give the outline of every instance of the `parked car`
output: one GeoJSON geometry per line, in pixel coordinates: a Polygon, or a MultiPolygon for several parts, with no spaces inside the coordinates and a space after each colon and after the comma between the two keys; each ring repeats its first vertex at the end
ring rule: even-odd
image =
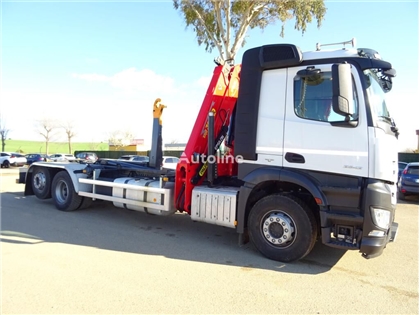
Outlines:
{"type": "Polygon", "coordinates": [[[76,159],[79,161],[83,162],[92,163],[96,162],[98,159],[98,157],[96,153],[88,152],[81,152],[76,155],[76,159]]]}
{"type": "Polygon", "coordinates": [[[11,166],[23,166],[25,165],[27,161],[25,156],[21,154],[12,152],[1,152],[0,155],[0,164],[1,168],[8,168],[11,166]]]}
{"type": "Polygon", "coordinates": [[[26,164],[28,165],[30,165],[35,162],[45,161],[43,162],[51,161],[50,157],[46,154],[35,153],[31,154],[28,154],[25,156],[27,161],[26,164]]]}
{"type": "Polygon", "coordinates": [[[170,156],[163,156],[162,164],[162,168],[171,169],[176,169],[177,163],[179,162],[179,158],[178,157],[170,156]]]}
{"type": "Polygon", "coordinates": [[[404,170],[402,171],[401,176],[398,182],[398,189],[397,193],[399,199],[404,200],[406,196],[413,195],[419,195],[419,162],[413,162],[407,164],[404,170]]]}
{"type": "Polygon", "coordinates": [[[403,170],[404,170],[408,163],[404,162],[398,162],[398,169],[399,167],[398,174],[398,179],[399,179],[403,170]]]}
{"type": "Polygon", "coordinates": [[[123,155],[117,160],[131,161],[135,161],[142,162],[146,163],[149,162],[149,158],[148,156],[140,155],[123,155]]]}
{"type": "Polygon", "coordinates": [[[76,161],[76,157],[72,154],[68,154],[56,153],[58,154],[54,154],[50,155],[50,157],[51,161],[56,162],[74,162],[76,161]]]}

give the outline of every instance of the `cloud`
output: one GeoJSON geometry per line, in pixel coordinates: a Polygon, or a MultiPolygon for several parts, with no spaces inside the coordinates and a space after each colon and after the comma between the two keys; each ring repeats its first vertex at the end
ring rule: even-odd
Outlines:
{"type": "Polygon", "coordinates": [[[88,74],[72,74],[73,79],[74,78],[91,82],[107,82],[114,88],[126,91],[154,93],[167,92],[176,92],[176,89],[174,85],[174,80],[170,77],[157,74],[153,71],[148,69],[137,70],[136,68],[130,68],[109,76],[94,73],[88,74]]]}
{"type": "Polygon", "coordinates": [[[176,81],[171,77],[159,74],[147,69],[129,68],[111,75],[100,73],[75,73],[71,76],[80,83],[90,85],[85,89],[80,89],[79,83],[75,86],[68,85],[65,89],[7,89],[3,91],[2,100],[5,105],[2,111],[8,118],[8,125],[12,131],[10,136],[17,139],[39,140],[39,135],[35,131],[36,121],[44,117],[51,117],[57,121],[66,120],[75,120],[77,135],[73,141],[102,141],[108,139],[110,132],[130,128],[136,138],[144,139],[147,144],[151,141],[153,120],[152,107],[154,100],[159,97],[167,107],[163,115],[163,134],[164,142],[169,142],[175,139],[181,142],[187,142],[204,98],[211,76],[200,78],[190,82],[176,81]],[[15,108],[25,108],[25,115],[16,115],[15,108]]]}
{"type": "MultiPolygon", "coordinates": [[[[146,143],[150,143],[152,134],[153,120],[152,106],[155,99],[160,96],[164,104],[168,106],[165,110],[163,116],[163,136],[165,143],[175,139],[181,142],[187,142],[206,90],[192,87],[194,83],[184,90],[190,94],[173,93],[139,93],[132,97],[120,97],[120,95],[104,95],[103,93],[81,94],[76,90],[57,91],[29,89],[19,89],[13,90],[7,89],[2,92],[2,102],[7,105],[2,108],[2,114],[7,120],[7,127],[11,130],[9,136],[14,139],[29,140],[42,140],[37,131],[37,121],[47,117],[58,121],[74,121],[76,134],[74,141],[103,141],[107,140],[111,132],[130,129],[136,138],[144,139],[146,143]],[[24,109],[24,115],[16,115],[16,108],[24,109]]],[[[84,76],[84,80],[98,80],[96,76],[84,76]]],[[[61,137],[54,140],[65,141],[65,135],[60,131],[61,137]]]]}

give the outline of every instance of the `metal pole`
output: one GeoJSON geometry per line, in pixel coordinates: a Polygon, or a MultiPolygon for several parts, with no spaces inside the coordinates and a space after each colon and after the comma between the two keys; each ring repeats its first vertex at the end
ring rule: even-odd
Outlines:
{"type": "Polygon", "coordinates": [[[214,114],[212,111],[209,113],[208,122],[208,149],[207,162],[208,166],[207,171],[207,178],[210,185],[212,185],[214,180],[215,174],[215,170],[214,139],[214,114]]]}
{"type": "Polygon", "coordinates": [[[155,101],[153,107],[153,124],[152,141],[152,145],[151,150],[149,154],[149,167],[157,169],[160,169],[162,164],[162,158],[163,154],[162,149],[162,120],[161,118],[163,109],[167,107],[161,103],[161,99],[157,98],[155,101]]]}

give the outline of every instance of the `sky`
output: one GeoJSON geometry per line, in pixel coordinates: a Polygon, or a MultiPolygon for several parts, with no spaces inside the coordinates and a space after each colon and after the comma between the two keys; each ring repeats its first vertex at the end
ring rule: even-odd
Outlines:
{"type": "MultiPolygon", "coordinates": [[[[1,3],[1,113],[3,122],[9,131],[8,138],[16,140],[45,140],[38,132],[40,119],[50,119],[72,125],[75,135],[72,142],[107,142],[112,133],[123,131],[133,134],[134,138],[150,143],[152,131],[152,106],[157,97],[167,106],[163,114],[163,142],[187,142],[215,66],[213,59],[218,56],[218,51],[206,52],[204,46],[199,46],[194,32],[186,27],[180,12],[174,9],[172,1],[6,1],[1,3]]],[[[287,21],[284,38],[280,37],[281,22],[270,25],[263,30],[255,29],[248,32],[245,46],[236,55],[235,62],[240,63],[244,50],[258,46],[277,43],[294,43],[303,51],[315,50],[317,43],[335,43],[356,39],[357,47],[374,49],[398,71],[391,92],[387,94],[388,107],[400,130],[399,151],[418,146],[415,130],[419,128],[419,60],[418,23],[419,9],[417,1],[325,1],[327,12],[320,28],[313,22],[308,25],[305,33],[295,30],[293,20],[287,21]]],[[[65,133],[55,135],[54,141],[65,141],[65,133]]]]}

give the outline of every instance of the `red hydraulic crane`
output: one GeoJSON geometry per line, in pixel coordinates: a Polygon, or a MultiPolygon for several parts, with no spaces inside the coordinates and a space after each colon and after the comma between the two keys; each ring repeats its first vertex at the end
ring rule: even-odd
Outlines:
{"type": "MultiPolygon", "coordinates": [[[[192,131],[189,140],[178,164],[176,169],[175,198],[176,208],[181,211],[185,211],[190,214],[192,191],[195,186],[202,183],[208,170],[209,163],[216,158],[216,153],[227,133],[231,116],[235,106],[238,95],[240,70],[240,65],[233,66],[228,64],[216,66],[206,94],[192,131]],[[214,114],[214,142],[213,150],[208,150],[208,142],[209,130],[208,125],[210,112],[214,114]]],[[[223,176],[232,176],[237,171],[235,160],[231,158],[218,159],[217,168],[214,175],[216,179],[223,176]]]]}

